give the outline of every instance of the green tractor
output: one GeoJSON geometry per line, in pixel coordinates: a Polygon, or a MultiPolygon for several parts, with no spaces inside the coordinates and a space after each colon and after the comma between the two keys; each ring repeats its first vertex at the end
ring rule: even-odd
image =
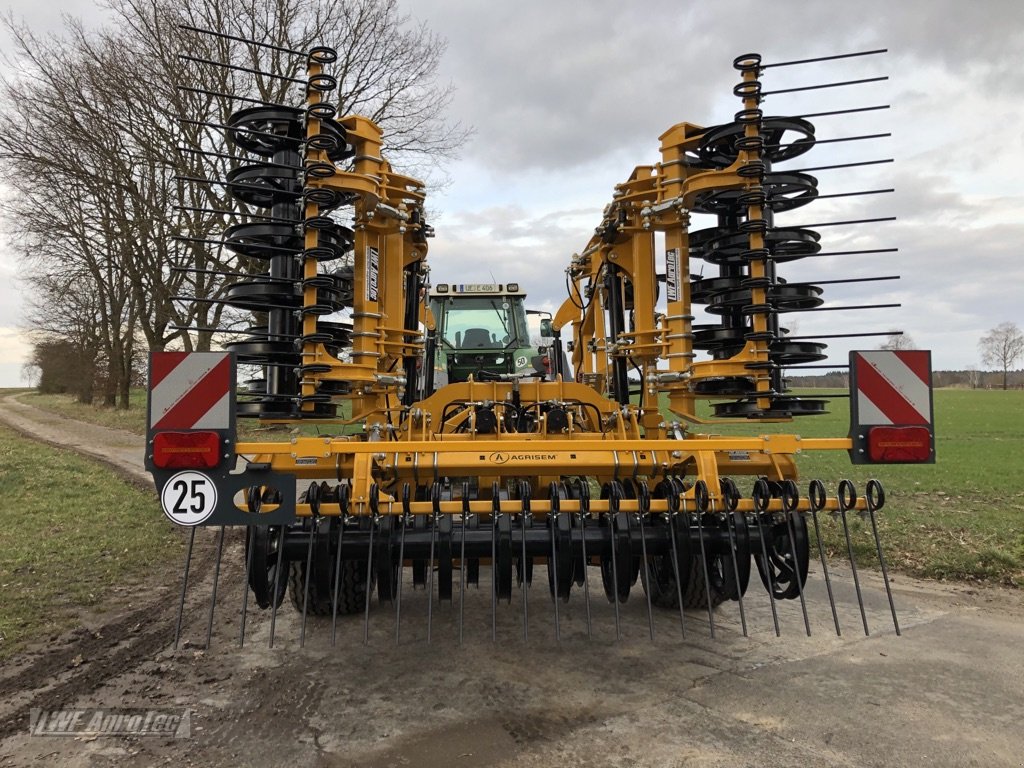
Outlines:
{"type": "Polygon", "coordinates": [[[442,284],[432,287],[429,296],[429,308],[434,320],[435,331],[428,336],[426,350],[427,370],[425,389],[429,393],[447,384],[466,381],[472,376],[474,380],[481,381],[537,376],[547,378],[555,373],[548,354],[548,347],[531,347],[527,314],[548,315],[541,323],[541,335],[550,335],[550,314],[525,309],[525,294],[517,283],[497,284],[442,284]]]}

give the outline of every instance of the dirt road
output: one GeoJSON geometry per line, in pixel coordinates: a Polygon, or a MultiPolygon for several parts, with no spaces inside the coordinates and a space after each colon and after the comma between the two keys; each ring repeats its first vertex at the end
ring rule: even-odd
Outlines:
{"type": "MultiPolygon", "coordinates": [[[[639,589],[623,608],[624,640],[615,642],[613,610],[605,601],[593,601],[594,640],[588,642],[582,600],[560,610],[562,640],[555,642],[552,607],[540,580],[529,592],[529,640],[524,643],[519,595],[497,611],[497,643],[491,643],[491,608],[488,588],[467,590],[463,646],[458,644],[458,585],[454,605],[433,606],[428,646],[426,595],[405,582],[400,645],[395,646],[395,615],[391,606],[372,606],[365,645],[363,616],[340,620],[336,647],[331,645],[330,622],[310,621],[301,649],[299,616],[286,605],[277,616],[275,647],[268,649],[269,614],[250,611],[244,649],[238,647],[242,576],[240,534],[229,535],[216,608],[212,648],[205,650],[215,533],[200,533],[180,651],[171,650],[181,563],[155,564],[152,593],[128,596],[110,615],[87,617],[87,627],[9,663],[0,671],[0,766],[42,765],[365,766],[730,766],[1015,766],[1024,763],[1023,597],[1017,592],[895,579],[903,637],[895,636],[878,578],[864,574],[871,637],[865,637],[849,577],[835,565],[842,637],[835,636],[819,573],[813,575],[807,604],[812,636],[807,638],[798,601],[779,604],[782,638],[775,637],[767,595],[754,583],[745,602],[750,638],[742,635],[736,602],[715,613],[716,639],[710,640],[707,614],[688,614],[683,640],[677,614],[656,614],[654,643],[649,640],[646,604],[639,589]],[[60,737],[29,734],[30,710],[60,707],[191,710],[191,737],[60,737]]],[[[22,430],[59,429],[59,437],[104,446],[103,432],[3,403],[0,419],[20,421],[22,430]]],[[[141,464],[141,438],[115,433],[126,461],[141,464]]],[[[106,457],[121,460],[110,444],[106,457]]]]}

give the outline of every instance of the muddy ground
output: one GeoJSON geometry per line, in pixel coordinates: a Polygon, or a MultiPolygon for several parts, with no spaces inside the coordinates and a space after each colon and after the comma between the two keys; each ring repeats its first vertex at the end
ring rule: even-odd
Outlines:
{"type": "MultiPolygon", "coordinates": [[[[330,620],[310,620],[300,649],[300,617],[286,604],[277,616],[274,648],[268,648],[270,613],[250,610],[244,648],[238,648],[243,577],[240,534],[228,537],[210,648],[205,647],[215,548],[213,531],[199,534],[180,647],[172,649],[181,563],[157,563],[148,589],[119,593],[108,614],[83,617],[83,627],[5,663],[0,676],[0,766],[42,765],[363,766],[718,766],[1016,766],[1024,765],[1024,596],[1014,591],[894,579],[903,637],[896,637],[879,577],[863,573],[870,637],[865,637],[848,569],[834,565],[841,637],[837,637],[819,572],[812,573],[806,601],[812,636],[807,637],[798,600],[778,605],[782,637],[775,637],[769,600],[754,578],[745,607],[749,638],[743,636],[736,602],[717,611],[713,641],[706,612],[687,614],[683,639],[678,614],[655,612],[655,641],[650,641],[646,604],[638,587],[622,611],[623,640],[616,642],[613,612],[592,575],[593,640],[588,640],[582,595],[560,610],[561,641],[555,641],[553,607],[541,579],[529,592],[529,639],[524,642],[520,594],[497,608],[497,642],[491,642],[491,604],[485,568],[480,589],[468,588],[463,619],[464,643],[459,645],[459,589],[452,604],[433,605],[428,645],[426,593],[404,583],[400,645],[396,645],[394,607],[372,605],[365,644],[363,615],[339,620],[337,642],[332,646],[330,620]],[[31,710],[64,707],[190,710],[190,738],[40,736],[29,733],[31,710]]],[[[103,444],[94,428],[4,404],[2,417],[31,432],[60,429],[57,439],[103,444]]],[[[115,434],[128,460],[141,454],[140,438],[115,434]]]]}

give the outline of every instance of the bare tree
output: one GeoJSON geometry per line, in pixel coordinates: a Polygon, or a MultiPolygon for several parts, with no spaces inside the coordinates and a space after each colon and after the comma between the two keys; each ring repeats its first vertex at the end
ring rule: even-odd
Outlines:
{"type": "Polygon", "coordinates": [[[969,386],[973,389],[977,389],[981,385],[983,377],[982,371],[978,368],[972,366],[971,368],[968,368],[966,373],[969,386]]]}
{"type": "MultiPolygon", "coordinates": [[[[63,38],[42,37],[6,18],[5,23],[15,43],[6,78],[0,79],[0,176],[15,192],[2,208],[4,229],[20,243],[26,266],[27,284],[48,306],[71,305],[66,290],[42,285],[45,276],[95,300],[104,373],[104,399],[126,405],[138,329],[152,350],[177,342],[187,349],[209,349],[225,308],[219,301],[233,275],[257,267],[202,241],[216,241],[239,217],[202,210],[239,207],[227,198],[223,183],[238,151],[217,128],[201,123],[223,123],[249,99],[291,105],[303,103],[304,92],[292,82],[181,59],[183,53],[296,78],[304,75],[305,59],[279,51],[181,30],[182,24],[224,32],[298,51],[323,43],[338,48],[336,103],[341,113],[362,113],[381,123],[392,160],[405,161],[405,170],[439,169],[464,144],[468,131],[443,119],[452,91],[435,77],[445,43],[424,26],[414,26],[393,0],[109,0],[115,23],[94,32],[67,18],[63,38]],[[181,176],[209,180],[206,184],[182,184],[181,176]],[[206,149],[208,155],[180,151],[182,146],[206,149]],[[186,293],[200,301],[185,303],[174,298],[186,293]],[[178,200],[187,210],[171,215],[178,200]]],[[[43,324],[60,326],[52,312],[43,324]]]]}
{"type": "Polygon", "coordinates": [[[912,350],[917,349],[915,342],[909,335],[904,332],[894,330],[884,343],[879,346],[879,349],[886,350],[912,350]]]}
{"type": "Polygon", "coordinates": [[[1008,389],[1008,372],[1014,364],[1024,353],[1024,334],[1016,324],[1011,322],[1004,322],[993,329],[980,340],[980,349],[983,363],[988,366],[997,370],[1002,370],[1003,376],[1003,390],[1008,389]]]}

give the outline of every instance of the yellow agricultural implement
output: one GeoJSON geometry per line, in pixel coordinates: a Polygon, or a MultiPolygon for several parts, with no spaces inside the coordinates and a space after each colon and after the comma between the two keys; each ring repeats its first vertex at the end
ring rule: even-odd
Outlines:
{"type": "MultiPolygon", "coordinates": [[[[933,462],[928,352],[851,353],[851,433],[830,438],[758,433],[758,425],[823,413],[828,399],[788,393],[784,370],[825,360],[822,341],[790,337],[779,317],[822,307],[821,284],[785,281],[779,267],[823,252],[817,230],[776,224],[774,215],[802,207],[820,197],[814,175],[777,169],[816,145],[815,128],[805,118],[765,116],[760,76],[767,67],[754,53],[737,58],[739,110],[732,122],[711,127],[681,122],[662,134],[659,162],[637,168],[615,191],[591,240],[566,266],[568,299],[541,327],[548,339],[545,369],[494,368],[502,353],[450,349],[471,367],[437,387],[431,374],[441,334],[424,298],[430,294],[424,184],[395,172],[382,155],[383,133],[363,116],[337,116],[331,103],[333,50],[321,46],[307,53],[306,104],[292,107],[262,101],[233,113],[224,123],[196,121],[227,136],[232,166],[222,183],[240,218],[215,243],[236,257],[242,277],[215,300],[258,319],[219,353],[153,353],[147,459],[168,517],[185,526],[220,526],[221,552],[227,526],[247,527],[241,638],[250,597],[273,616],[289,592],[306,628],[307,616],[331,617],[334,638],[339,615],[361,613],[369,621],[372,591],[395,609],[395,638],[400,634],[403,588],[425,587],[429,623],[435,602],[458,601],[460,638],[466,585],[489,586],[494,634],[498,603],[518,598],[525,616],[534,566],[545,567],[556,636],[563,631],[559,607],[575,588],[586,602],[586,633],[592,633],[591,592],[599,582],[620,633],[620,608],[640,581],[653,637],[655,609],[677,611],[685,632],[687,611],[699,611],[715,633],[715,607],[735,600],[746,633],[745,595],[754,565],[767,592],[778,633],[777,600],[799,600],[809,634],[804,587],[815,542],[837,632],[840,627],[820,531],[819,511],[841,522],[866,631],[867,623],[846,516],[859,513],[870,523],[897,633],[896,613],[874,520],[885,494],[875,480],[860,495],[848,480],[831,496],[822,481],[799,482],[796,457],[807,451],[847,451],[855,463],[933,462]],[[237,418],[296,427],[283,441],[239,439],[237,418]],[[714,423],[750,423],[750,436],[716,436],[714,423]],[[710,228],[691,230],[694,213],[715,217],[710,228]],[[711,422],[697,415],[702,400],[713,400],[711,422]],[[711,278],[692,274],[698,262],[717,271],[711,278]],[[700,305],[716,323],[696,323],[700,305]]],[[[184,58],[210,67],[218,62],[190,55],[184,58]]]]}

